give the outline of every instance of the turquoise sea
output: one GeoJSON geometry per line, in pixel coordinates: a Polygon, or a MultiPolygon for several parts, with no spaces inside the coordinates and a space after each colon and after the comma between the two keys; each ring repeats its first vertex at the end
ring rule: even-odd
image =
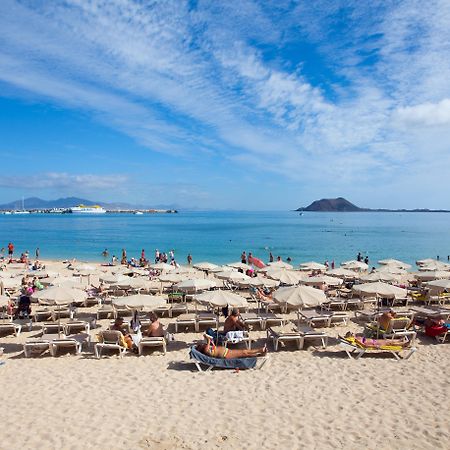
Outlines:
{"type": "Polygon", "coordinates": [[[336,265],[345,260],[354,259],[358,252],[368,255],[371,264],[382,258],[393,257],[412,263],[418,259],[437,256],[446,261],[450,251],[450,214],[442,213],[329,213],[267,212],[235,212],[225,211],[190,212],[182,211],[177,214],[110,214],[91,216],[39,214],[27,215],[0,215],[0,245],[6,247],[9,241],[15,244],[17,254],[28,249],[33,256],[36,247],[40,248],[41,258],[74,258],[89,261],[102,261],[101,253],[106,247],[112,255],[120,256],[122,248],[126,248],[128,256],[139,257],[142,247],[146,250],[147,257],[152,257],[156,248],[167,252],[173,248],[178,262],[184,264],[188,253],[192,254],[194,262],[207,261],[222,263],[237,261],[243,249],[266,261],[270,250],[276,258],[279,254],[284,260],[290,255],[295,265],[306,261],[315,260],[319,262],[335,260],[336,265]]]}

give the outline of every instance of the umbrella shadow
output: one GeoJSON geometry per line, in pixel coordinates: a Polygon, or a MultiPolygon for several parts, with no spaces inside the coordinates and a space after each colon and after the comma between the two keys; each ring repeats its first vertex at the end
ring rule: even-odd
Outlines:
{"type": "Polygon", "coordinates": [[[170,361],[167,366],[167,369],[172,370],[178,371],[195,373],[198,372],[198,371],[194,364],[190,362],[186,361],[170,361]]]}

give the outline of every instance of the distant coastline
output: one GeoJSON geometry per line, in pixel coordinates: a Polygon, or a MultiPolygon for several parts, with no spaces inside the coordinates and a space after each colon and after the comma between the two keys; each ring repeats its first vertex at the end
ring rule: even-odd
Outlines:
{"type": "Polygon", "coordinates": [[[295,210],[298,212],[387,212],[410,213],[450,213],[450,210],[440,209],[424,209],[420,208],[414,209],[388,209],[384,208],[376,209],[358,207],[344,198],[340,197],[338,198],[316,200],[306,207],[301,207],[295,210]]]}

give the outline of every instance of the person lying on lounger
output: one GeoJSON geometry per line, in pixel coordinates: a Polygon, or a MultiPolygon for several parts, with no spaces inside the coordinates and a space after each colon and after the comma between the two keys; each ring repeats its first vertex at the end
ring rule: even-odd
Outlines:
{"type": "Polygon", "coordinates": [[[267,347],[260,348],[256,349],[229,349],[225,347],[221,346],[216,346],[210,336],[204,335],[207,342],[199,344],[195,347],[198,351],[208,356],[216,358],[233,359],[238,358],[255,357],[259,356],[266,355],[267,351],[267,347]]]}
{"type": "Polygon", "coordinates": [[[363,336],[357,336],[350,332],[345,334],[345,339],[354,339],[356,343],[362,346],[367,347],[372,347],[395,346],[403,347],[405,348],[410,346],[411,342],[408,338],[400,339],[377,339],[367,338],[363,336]]]}
{"type": "Polygon", "coordinates": [[[235,308],[233,308],[230,314],[226,319],[224,325],[224,333],[227,333],[231,331],[243,331],[248,329],[248,327],[243,322],[239,320],[239,309],[235,308]]]}

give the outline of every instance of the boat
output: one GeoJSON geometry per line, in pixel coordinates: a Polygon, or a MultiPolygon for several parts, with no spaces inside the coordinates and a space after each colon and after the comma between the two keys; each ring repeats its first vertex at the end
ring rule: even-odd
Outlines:
{"type": "Polygon", "coordinates": [[[12,214],[30,214],[30,211],[24,209],[24,197],[22,197],[22,209],[20,210],[14,210],[13,209],[12,214]]]}
{"type": "Polygon", "coordinates": [[[93,205],[89,206],[83,205],[77,205],[79,206],[71,207],[70,210],[73,214],[100,214],[107,213],[105,209],[98,205],[93,205]]]}
{"type": "Polygon", "coordinates": [[[143,215],[143,212],[141,211],[137,211],[133,213],[136,215],[143,215]]]}

